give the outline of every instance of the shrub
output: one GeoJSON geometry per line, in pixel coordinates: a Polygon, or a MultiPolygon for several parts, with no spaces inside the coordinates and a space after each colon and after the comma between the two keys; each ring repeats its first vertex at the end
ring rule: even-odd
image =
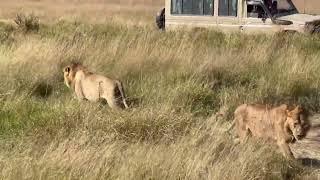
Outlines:
{"type": "Polygon", "coordinates": [[[28,14],[18,13],[15,18],[14,21],[17,25],[20,30],[24,32],[38,32],[39,30],[40,25],[40,21],[38,17],[33,14],[34,13],[28,14]]]}

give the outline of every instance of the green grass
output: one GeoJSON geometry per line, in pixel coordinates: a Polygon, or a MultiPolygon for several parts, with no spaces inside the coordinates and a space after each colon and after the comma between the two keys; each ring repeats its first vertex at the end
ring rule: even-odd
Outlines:
{"type": "Polygon", "coordinates": [[[225,132],[233,118],[232,114],[236,107],[243,103],[267,103],[271,104],[290,103],[299,103],[314,112],[319,112],[320,90],[319,36],[290,35],[263,35],[225,34],[211,30],[201,30],[166,32],[159,32],[150,27],[133,27],[114,23],[94,25],[63,21],[52,25],[41,25],[38,32],[23,33],[0,23],[0,145],[0,176],[4,179],[28,178],[35,179],[97,179],[101,178],[114,179],[271,179],[316,178],[317,172],[310,168],[304,167],[297,161],[287,161],[279,153],[276,146],[270,147],[263,142],[251,140],[246,145],[237,145],[229,134],[225,132]],[[82,62],[92,71],[122,80],[131,108],[120,112],[111,111],[107,106],[101,107],[94,103],[85,102],[79,103],[63,83],[62,67],[74,60],[82,62]],[[213,115],[223,107],[227,107],[227,115],[219,120],[213,115]]]}

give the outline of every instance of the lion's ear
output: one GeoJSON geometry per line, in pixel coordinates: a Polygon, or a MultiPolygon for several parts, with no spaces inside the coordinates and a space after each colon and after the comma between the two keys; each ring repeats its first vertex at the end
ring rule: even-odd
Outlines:
{"type": "Polygon", "coordinates": [[[301,113],[303,110],[301,106],[299,105],[297,105],[293,111],[295,111],[297,113],[301,113]]]}
{"type": "Polygon", "coordinates": [[[288,117],[292,117],[292,111],[286,110],[286,113],[288,117]]]}
{"type": "Polygon", "coordinates": [[[298,108],[299,112],[303,112],[303,109],[301,105],[298,105],[298,108]]]}
{"type": "Polygon", "coordinates": [[[70,68],[68,65],[66,68],[65,66],[64,72],[68,72],[69,73],[71,69],[70,68]]]}

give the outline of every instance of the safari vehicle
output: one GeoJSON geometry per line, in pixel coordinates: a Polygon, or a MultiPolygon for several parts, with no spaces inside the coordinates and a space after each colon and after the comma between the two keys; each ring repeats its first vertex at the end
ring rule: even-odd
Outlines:
{"type": "Polygon", "coordinates": [[[309,33],[320,32],[320,16],[299,13],[291,0],[165,0],[165,8],[158,13],[156,19],[157,26],[161,29],[172,29],[183,26],[192,27],[212,27],[217,28],[223,31],[236,30],[247,32],[294,32],[309,33]]]}

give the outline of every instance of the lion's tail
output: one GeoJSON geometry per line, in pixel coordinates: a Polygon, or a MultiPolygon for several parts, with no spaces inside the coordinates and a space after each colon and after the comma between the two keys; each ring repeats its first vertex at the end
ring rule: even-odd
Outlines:
{"type": "Polygon", "coordinates": [[[123,104],[124,104],[125,108],[128,108],[128,106],[126,102],[126,98],[123,87],[122,82],[117,80],[116,82],[121,95],[123,104]]]}

